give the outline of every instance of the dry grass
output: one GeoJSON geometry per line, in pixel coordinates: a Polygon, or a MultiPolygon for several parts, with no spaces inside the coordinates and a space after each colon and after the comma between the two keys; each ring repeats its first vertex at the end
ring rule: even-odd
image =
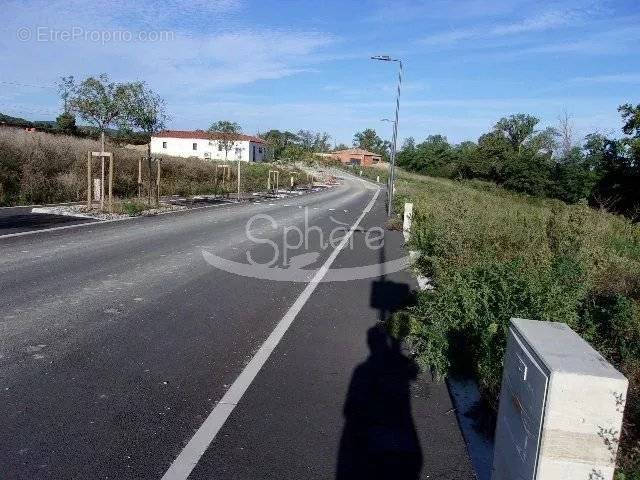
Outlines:
{"type": "MultiPolygon", "coordinates": [[[[100,150],[99,142],[93,140],[10,128],[0,128],[0,205],[9,205],[19,203],[51,203],[67,201],[79,201],[86,198],[86,170],[87,152],[100,150]]],[[[221,180],[222,174],[221,169],[216,172],[215,163],[193,158],[187,159],[163,156],[161,190],[163,195],[227,194],[235,191],[236,173],[235,164],[230,167],[230,174],[223,188],[221,180]]],[[[137,196],[138,160],[145,154],[144,149],[121,147],[108,143],[106,149],[114,153],[114,195],[119,198],[129,198],[137,196]]],[[[288,180],[291,173],[299,173],[296,169],[287,167],[275,167],[264,164],[243,164],[241,175],[241,190],[247,192],[265,189],[269,169],[277,168],[281,173],[281,178],[288,180]]],[[[149,169],[144,161],[142,166],[143,196],[147,196],[149,169]]],[[[99,161],[95,159],[93,165],[94,177],[99,170],[99,161]]],[[[300,174],[296,178],[296,183],[307,178],[300,174]]],[[[151,172],[155,180],[155,166],[151,172]]]]}
{"type": "Polygon", "coordinates": [[[416,267],[422,274],[432,277],[436,286],[434,293],[421,294],[416,305],[397,316],[391,325],[397,334],[406,336],[422,365],[445,375],[462,366],[475,375],[488,403],[495,405],[502,375],[502,361],[509,318],[513,316],[568,323],[629,378],[630,384],[619,464],[627,476],[640,473],[640,226],[623,217],[591,209],[584,205],[567,205],[562,202],[519,195],[482,182],[459,182],[399,172],[397,186],[397,211],[401,211],[403,202],[409,199],[415,204],[411,243],[421,254],[416,267]]]}

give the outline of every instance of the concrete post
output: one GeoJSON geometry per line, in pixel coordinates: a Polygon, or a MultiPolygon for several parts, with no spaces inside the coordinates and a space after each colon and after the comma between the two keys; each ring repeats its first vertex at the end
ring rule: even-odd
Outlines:
{"type": "Polygon", "coordinates": [[[540,480],[581,480],[590,479],[609,480],[613,478],[628,385],[627,379],[586,342],[564,323],[542,322],[513,318],[509,329],[496,431],[492,480],[512,480],[518,478],[540,480]]]}
{"type": "Polygon", "coordinates": [[[404,211],[403,224],[403,234],[405,242],[409,240],[410,234],[411,224],[413,209],[413,203],[405,203],[404,211]]]}

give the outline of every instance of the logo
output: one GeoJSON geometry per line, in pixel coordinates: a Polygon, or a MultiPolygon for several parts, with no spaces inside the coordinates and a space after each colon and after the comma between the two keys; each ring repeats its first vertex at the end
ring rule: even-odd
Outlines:
{"type": "Polygon", "coordinates": [[[378,277],[406,269],[410,264],[409,256],[387,261],[381,261],[371,264],[338,268],[331,268],[333,261],[342,250],[348,249],[363,248],[359,239],[355,247],[354,232],[363,233],[364,249],[378,253],[377,258],[383,258],[385,230],[380,227],[374,227],[364,231],[358,228],[359,222],[370,207],[365,210],[360,218],[352,225],[338,220],[330,215],[330,219],[336,226],[328,232],[315,225],[310,225],[309,209],[305,207],[303,227],[289,224],[281,226],[272,216],[264,214],[256,214],[249,219],[245,226],[246,237],[254,246],[259,247],[262,254],[262,258],[255,258],[251,247],[246,250],[246,263],[226,259],[202,249],[203,258],[209,265],[229,273],[263,280],[304,283],[317,282],[341,282],[378,277]],[[326,257],[321,267],[316,265],[326,257]]]}

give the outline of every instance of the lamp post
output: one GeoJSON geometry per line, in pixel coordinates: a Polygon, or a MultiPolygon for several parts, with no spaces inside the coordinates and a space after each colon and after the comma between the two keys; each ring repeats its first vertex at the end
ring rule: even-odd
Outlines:
{"type": "Polygon", "coordinates": [[[396,62],[399,64],[398,83],[396,99],[395,118],[393,122],[393,133],[390,170],[389,179],[388,200],[388,216],[392,216],[393,210],[394,182],[395,182],[395,163],[397,139],[397,133],[400,97],[403,71],[403,64],[401,60],[393,58],[387,55],[379,55],[370,57],[372,60],[376,60],[390,62],[396,62]]]}
{"type": "MultiPolygon", "coordinates": [[[[391,172],[389,170],[389,172],[387,183],[388,191],[389,193],[391,189],[390,185],[391,176],[391,172]]],[[[387,122],[392,123],[395,127],[395,121],[387,118],[384,118],[379,121],[383,122],[387,122]]],[[[393,145],[393,137],[392,140],[391,145],[393,145]]],[[[393,133],[393,128],[392,131],[393,133]]],[[[392,153],[393,155],[393,150],[392,153]]]]}

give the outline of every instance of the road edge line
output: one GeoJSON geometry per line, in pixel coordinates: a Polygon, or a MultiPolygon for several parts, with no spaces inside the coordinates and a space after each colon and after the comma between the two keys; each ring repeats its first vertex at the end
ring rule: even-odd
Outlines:
{"type": "MultiPolygon", "coordinates": [[[[250,205],[252,202],[223,202],[215,205],[208,205],[190,208],[183,210],[176,210],[161,212],[151,215],[141,215],[123,218],[104,220],[97,220],[93,222],[87,222],[44,229],[36,230],[0,235],[0,239],[19,237],[37,234],[80,227],[111,223],[143,218],[151,218],[166,215],[192,212],[197,210],[236,205],[240,206],[245,205],[250,205]]],[[[302,198],[323,192],[319,191],[295,197],[302,198]]],[[[273,201],[283,201],[287,198],[278,198],[273,201]]],[[[19,207],[0,207],[1,208],[28,208],[26,207],[19,207]]],[[[76,217],[79,218],[92,218],[90,217],[76,217]]]]}
{"type": "Polygon", "coordinates": [[[339,254],[347,243],[363,219],[371,210],[380,193],[379,186],[373,196],[358,218],[348,232],[297,298],[230,387],[186,445],[177,456],[163,476],[161,480],[186,480],[198,463],[243,396],[287,331],[301,310],[322,280],[339,254]]]}

